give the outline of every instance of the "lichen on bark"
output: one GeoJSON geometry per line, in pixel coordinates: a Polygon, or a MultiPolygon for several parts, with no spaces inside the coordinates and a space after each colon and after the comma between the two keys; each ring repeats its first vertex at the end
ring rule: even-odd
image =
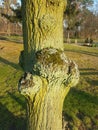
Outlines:
{"type": "Polygon", "coordinates": [[[20,60],[21,64],[25,71],[29,71],[23,75],[19,81],[19,92],[26,97],[27,101],[27,130],[62,130],[62,108],[64,99],[68,92],[69,92],[70,88],[76,85],[79,79],[79,73],[78,68],[75,62],[72,61],[66,57],[63,47],[63,15],[64,9],[66,6],[66,0],[22,0],[23,23],[23,29],[24,47],[24,51],[21,52],[20,60]]]}
{"type": "Polygon", "coordinates": [[[22,5],[23,27],[23,31],[24,49],[24,59],[22,60],[24,65],[24,69],[27,71],[28,69],[28,65],[29,67],[32,60],[34,58],[32,57],[34,52],[47,47],[51,47],[64,50],[63,49],[63,13],[66,6],[66,0],[22,0],[22,5]]]}
{"type": "Polygon", "coordinates": [[[62,108],[64,99],[68,92],[69,92],[70,88],[76,85],[79,79],[79,72],[76,64],[72,61],[66,57],[65,53],[61,50],[56,49],[52,48],[46,48],[39,51],[37,51],[35,55],[36,59],[36,63],[32,64],[32,74],[28,73],[25,74],[21,79],[19,83],[19,91],[27,98],[28,106],[29,106],[27,111],[28,113],[28,130],[62,130],[62,108]]]}

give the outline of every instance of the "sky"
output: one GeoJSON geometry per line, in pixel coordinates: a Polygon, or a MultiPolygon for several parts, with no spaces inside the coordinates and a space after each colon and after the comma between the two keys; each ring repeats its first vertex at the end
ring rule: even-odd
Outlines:
{"type": "Polygon", "coordinates": [[[94,0],[94,4],[91,8],[93,11],[98,13],[98,0],[94,0]]]}
{"type": "MultiPolygon", "coordinates": [[[[21,0],[17,0],[18,3],[21,3],[21,0]]],[[[0,0],[0,5],[2,5],[2,0],[0,0]]]]}

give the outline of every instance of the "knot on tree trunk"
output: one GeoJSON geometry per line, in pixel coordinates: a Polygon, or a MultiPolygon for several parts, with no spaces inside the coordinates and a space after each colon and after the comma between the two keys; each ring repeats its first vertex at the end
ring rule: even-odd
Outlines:
{"type": "Polygon", "coordinates": [[[29,89],[33,89],[32,93],[33,93],[38,90],[38,87],[42,87],[42,81],[43,79],[45,83],[46,81],[49,87],[49,85],[53,86],[58,84],[59,87],[63,85],[65,86],[63,87],[67,87],[67,86],[71,87],[75,86],[78,82],[79,78],[79,73],[77,64],[73,61],[66,57],[65,52],[57,49],[51,48],[46,48],[36,52],[35,57],[35,63],[32,63],[32,72],[30,73],[25,73],[21,78],[19,82],[19,91],[23,92],[21,91],[25,90],[27,93],[29,89]]]}
{"type": "Polygon", "coordinates": [[[25,73],[21,78],[19,82],[19,91],[27,98],[28,102],[28,118],[29,122],[28,124],[29,130],[54,130],[61,130],[62,128],[62,108],[64,99],[71,87],[75,86],[78,82],[79,78],[79,73],[77,65],[74,62],[67,58],[64,52],[60,50],[52,48],[45,48],[35,53],[35,63],[32,63],[32,73],[25,73]]]}
{"type": "Polygon", "coordinates": [[[37,52],[36,53],[36,62],[33,68],[33,71],[39,75],[40,76],[46,79],[49,85],[50,84],[60,83],[58,85],[64,84],[66,87],[68,84],[72,84],[69,86],[75,86],[78,81],[79,77],[79,75],[78,66],[75,64],[76,63],[67,58],[64,52],[64,51],[52,48],[46,48],[41,50],[37,52]]]}

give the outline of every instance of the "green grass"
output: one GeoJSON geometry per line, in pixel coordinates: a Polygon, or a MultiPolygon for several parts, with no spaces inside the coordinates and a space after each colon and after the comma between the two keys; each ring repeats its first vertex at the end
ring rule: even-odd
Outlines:
{"type": "Polygon", "coordinates": [[[18,62],[19,54],[22,49],[22,45],[21,44],[11,43],[13,42],[0,41],[0,75],[0,130],[25,130],[26,126],[25,114],[25,110],[26,106],[24,97],[19,94],[18,89],[18,83],[19,79],[23,73],[22,69],[19,67],[18,62]]]}
{"type": "Polygon", "coordinates": [[[65,44],[65,51],[66,55],[70,57],[72,59],[78,64],[80,72],[80,81],[76,87],[71,89],[64,102],[63,110],[65,117],[65,118],[68,122],[69,126],[71,130],[78,130],[82,129],[89,130],[98,130],[98,48],[90,47],[79,46],[75,45],[65,44]]]}
{"type": "MultiPolygon", "coordinates": [[[[98,48],[92,47],[87,47],[79,46],[71,44],[64,44],[65,48],[65,51],[66,55],[72,59],[78,64],[80,72],[80,79],[79,83],[76,87],[71,89],[64,102],[63,111],[64,116],[65,114],[65,118],[68,123],[68,127],[72,130],[83,130],[81,129],[88,130],[98,130],[98,48]]],[[[23,73],[22,69],[19,67],[18,62],[20,52],[22,49],[22,44],[13,43],[13,42],[4,41],[0,41],[0,130],[26,130],[26,115],[25,117],[26,109],[26,105],[25,100],[23,96],[19,94],[18,89],[18,83],[19,79],[23,73]]]]}
{"type": "MultiPolygon", "coordinates": [[[[81,38],[74,39],[76,38],[70,38],[70,42],[72,43],[76,43],[75,42],[76,39],[78,43],[84,43],[85,41],[85,39],[79,39],[81,38]]],[[[67,43],[67,38],[64,37],[64,42],[67,43]]]]}
{"type": "Polygon", "coordinates": [[[14,42],[18,43],[22,43],[23,39],[23,37],[18,35],[13,35],[9,36],[0,36],[0,39],[3,40],[14,42]]]}
{"type": "Polygon", "coordinates": [[[78,46],[74,44],[73,45],[67,44],[65,42],[65,50],[68,51],[80,53],[90,55],[98,56],[98,48],[96,47],[90,47],[82,46],[78,46]]]}

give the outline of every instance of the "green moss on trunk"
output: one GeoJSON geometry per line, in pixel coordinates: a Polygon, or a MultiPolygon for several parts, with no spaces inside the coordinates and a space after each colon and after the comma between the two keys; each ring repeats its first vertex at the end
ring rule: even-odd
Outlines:
{"type": "Polygon", "coordinates": [[[79,73],[77,67],[77,65],[72,61],[67,58],[63,51],[57,49],[51,48],[45,48],[35,53],[35,56],[36,62],[32,68],[32,74],[28,73],[25,73],[23,77],[21,79],[19,83],[19,91],[26,97],[28,106],[27,107],[28,130],[62,130],[62,112],[63,102],[65,97],[69,91],[70,89],[70,87],[72,87],[76,85],[79,79],[79,73]]]}
{"type": "Polygon", "coordinates": [[[22,65],[25,70],[31,72],[31,74],[29,73],[25,73],[23,77],[20,79],[19,84],[19,91],[26,97],[27,101],[27,116],[28,124],[27,122],[28,128],[26,129],[31,130],[62,130],[62,109],[64,97],[65,97],[70,89],[70,87],[74,86],[78,82],[79,76],[78,78],[79,73],[78,72],[77,65],[66,57],[63,51],[63,15],[64,9],[66,5],[66,0],[22,0],[23,22],[23,30],[24,46],[24,50],[21,54],[20,60],[22,65]]]}

